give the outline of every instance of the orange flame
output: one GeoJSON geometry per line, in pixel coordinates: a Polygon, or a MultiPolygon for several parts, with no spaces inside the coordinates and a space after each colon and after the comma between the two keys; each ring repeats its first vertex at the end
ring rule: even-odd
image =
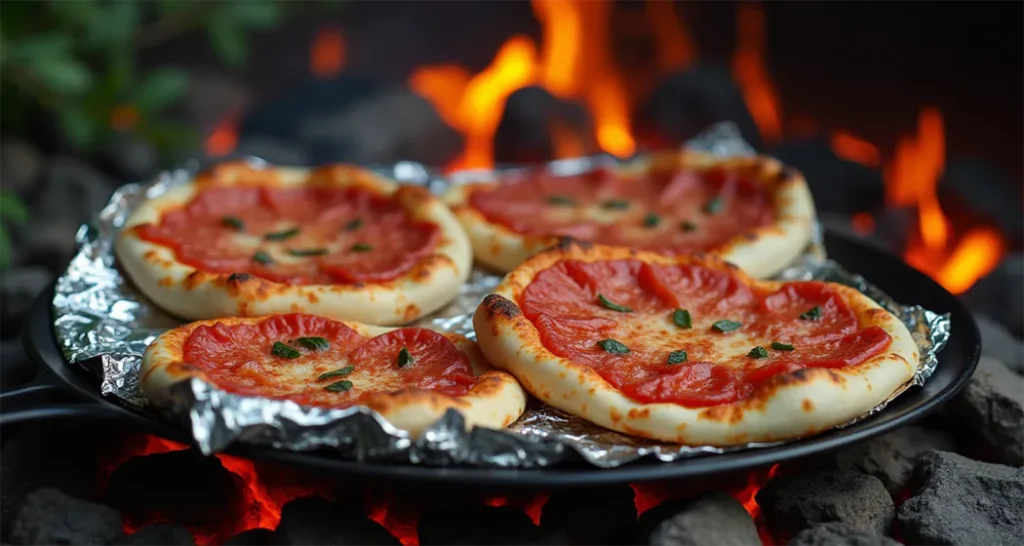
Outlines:
{"type": "Polygon", "coordinates": [[[692,63],[696,55],[696,48],[692,36],[677,15],[672,1],[656,0],[647,0],[645,7],[648,23],[653,31],[657,44],[659,65],[663,71],[669,71],[687,67],[692,63]]]}
{"type": "Polygon", "coordinates": [[[745,3],[738,6],[737,19],[738,44],[733,60],[733,75],[741,89],[746,103],[764,139],[769,142],[779,142],[782,137],[780,103],[776,89],[769,76],[765,60],[766,37],[763,7],[758,3],[745,3]]]}
{"type": "Polygon", "coordinates": [[[833,150],[838,157],[862,164],[866,166],[877,166],[880,162],[880,152],[876,146],[845,131],[840,130],[833,133],[831,144],[833,150]]]}
{"type": "Polygon", "coordinates": [[[340,74],[345,62],[345,48],[344,37],[339,29],[322,29],[315,36],[310,53],[310,71],[316,78],[328,78],[340,74]]]}
{"type": "Polygon", "coordinates": [[[205,141],[205,151],[208,156],[213,157],[223,156],[232,152],[237,147],[238,139],[236,116],[230,114],[219,122],[205,141]]]}
{"type": "Polygon", "coordinates": [[[408,82],[412,90],[430,102],[443,120],[455,129],[465,130],[465,122],[461,116],[460,103],[472,76],[466,69],[460,66],[448,64],[418,67],[411,75],[408,82]]]}

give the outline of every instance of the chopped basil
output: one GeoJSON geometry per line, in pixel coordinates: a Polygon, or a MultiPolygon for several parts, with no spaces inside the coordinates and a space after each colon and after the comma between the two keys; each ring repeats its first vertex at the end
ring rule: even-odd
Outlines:
{"type": "Polygon", "coordinates": [[[569,197],[560,195],[552,195],[547,197],[547,203],[551,205],[558,206],[572,206],[576,204],[575,200],[569,197]]]}
{"type": "Polygon", "coordinates": [[[403,347],[399,352],[397,360],[397,365],[400,367],[405,367],[411,365],[413,362],[413,358],[407,348],[403,347]]]}
{"type": "Polygon", "coordinates": [[[728,320],[719,320],[712,324],[712,329],[716,330],[720,332],[730,332],[738,329],[743,325],[739,322],[728,320]]]}
{"type": "Polygon", "coordinates": [[[657,226],[660,224],[661,218],[656,213],[650,212],[645,215],[643,222],[644,227],[652,228],[657,226]]]}
{"type": "Polygon", "coordinates": [[[787,351],[791,351],[795,349],[795,348],[792,344],[788,344],[775,341],[771,342],[771,348],[775,350],[787,351]]]}
{"type": "Polygon", "coordinates": [[[330,345],[327,339],[320,337],[301,337],[294,340],[297,343],[304,346],[313,351],[323,351],[328,349],[330,345]]]}
{"type": "Polygon", "coordinates": [[[607,200],[602,203],[602,207],[606,209],[617,210],[624,210],[629,208],[630,202],[626,200],[607,200]]]}
{"type": "Polygon", "coordinates": [[[725,207],[725,203],[724,199],[720,196],[716,196],[707,202],[704,206],[704,211],[709,214],[716,214],[723,211],[725,207]]]}
{"type": "Polygon", "coordinates": [[[686,361],[688,356],[686,350],[678,350],[670,353],[667,359],[667,364],[672,365],[678,364],[682,363],[686,361]]]}
{"type": "Polygon", "coordinates": [[[610,338],[608,339],[604,339],[597,342],[600,347],[606,352],[612,354],[629,354],[629,348],[620,342],[610,338]]]}
{"type": "Polygon", "coordinates": [[[274,342],[274,343],[270,352],[276,356],[291,359],[297,358],[302,355],[299,351],[281,342],[274,342]]]}
{"type": "Polygon", "coordinates": [[[258,251],[253,255],[252,259],[257,262],[261,264],[268,264],[273,263],[273,259],[264,251],[258,251]]]}
{"type": "Polygon", "coordinates": [[[756,346],[750,350],[747,355],[748,357],[757,359],[761,358],[765,358],[769,356],[768,351],[764,348],[760,346],[756,346]]]}
{"type": "Polygon", "coordinates": [[[226,216],[222,218],[221,223],[223,226],[232,228],[240,231],[244,229],[244,222],[240,218],[232,216],[226,216]]]}
{"type": "Polygon", "coordinates": [[[299,234],[301,230],[298,228],[292,228],[276,232],[271,232],[264,235],[264,239],[270,241],[279,241],[288,239],[295,236],[299,234]]]}
{"type": "Polygon", "coordinates": [[[821,316],[821,310],[820,306],[816,306],[799,315],[799,318],[805,320],[809,320],[813,321],[819,319],[821,316]]]}
{"type": "Polygon", "coordinates": [[[324,255],[328,253],[328,250],[325,248],[314,248],[310,249],[290,249],[289,254],[299,257],[324,255]]]}
{"type": "Polygon", "coordinates": [[[688,310],[676,309],[672,315],[672,319],[675,324],[681,328],[692,328],[692,323],[690,314],[688,310]]]}
{"type": "Polygon", "coordinates": [[[621,312],[632,312],[634,309],[624,306],[622,306],[612,302],[602,295],[598,293],[597,297],[600,304],[606,308],[616,311],[621,312]]]}
{"type": "Polygon", "coordinates": [[[353,231],[357,230],[362,226],[364,222],[362,218],[357,218],[347,223],[346,223],[343,229],[347,231],[353,231]]]}
{"type": "Polygon", "coordinates": [[[350,249],[353,252],[368,252],[373,250],[373,246],[365,243],[356,243],[351,246],[350,249]]]}
{"type": "Polygon", "coordinates": [[[325,390],[333,392],[343,392],[351,390],[353,387],[353,382],[346,380],[342,380],[337,382],[329,384],[324,387],[325,390]]]}
{"type": "Polygon", "coordinates": [[[322,380],[345,376],[350,374],[354,371],[354,367],[355,366],[352,365],[336,370],[324,373],[319,375],[317,379],[322,380]]]}
{"type": "Polygon", "coordinates": [[[698,227],[697,224],[691,221],[682,221],[680,228],[685,232],[691,232],[696,231],[698,227]]]}

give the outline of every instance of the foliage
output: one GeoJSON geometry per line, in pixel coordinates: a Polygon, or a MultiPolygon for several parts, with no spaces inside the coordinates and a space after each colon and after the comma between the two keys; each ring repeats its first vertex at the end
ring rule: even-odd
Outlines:
{"type": "Polygon", "coordinates": [[[245,65],[249,33],[276,26],[291,3],[271,0],[203,1],[172,0],[144,1],[128,0],[55,0],[47,2],[3,2],[0,6],[0,81],[2,85],[2,123],[4,132],[24,133],[37,123],[39,109],[50,112],[65,137],[63,145],[88,153],[114,130],[133,131],[165,153],[192,147],[198,137],[191,129],[168,118],[169,109],[181,100],[189,85],[189,75],[182,69],[138,66],[139,53],[193,30],[204,29],[211,47],[221,61],[233,69],[245,65]]]}

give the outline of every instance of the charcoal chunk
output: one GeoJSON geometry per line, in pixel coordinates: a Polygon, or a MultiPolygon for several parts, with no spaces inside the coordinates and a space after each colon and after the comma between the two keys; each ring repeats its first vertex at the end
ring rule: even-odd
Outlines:
{"type": "Polygon", "coordinates": [[[914,426],[908,426],[882,436],[845,448],[837,453],[835,459],[836,467],[840,470],[863,473],[874,476],[880,480],[892,496],[897,496],[912,473],[915,461],[920,454],[933,449],[940,450],[951,450],[955,448],[955,439],[946,432],[914,426]]]}
{"type": "Polygon", "coordinates": [[[591,136],[593,132],[587,111],[580,104],[559,99],[541,86],[527,86],[513,92],[506,101],[501,120],[496,131],[494,141],[494,158],[499,163],[525,163],[549,161],[556,158],[556,133],[566,139],[573,139],[580,148],[571,155],[578,156],[590,155],[598,150],[591,136]]]}
{"type": "Polygon", "coordinates": [[[823,140],[791,140],[771,151],[773,156],[802,172],[812,193],[816,207],[820,212],[852,214],[872,210],[881,203],[884,195],[884,187],[881,172],[876,169],[871,169],[857,163],[840,158],[833,152],[829,143],[823,140]]]}
{"type": "Polygon", "coordinates": [[[231,537],[224,542],[224,546],[274,546],[284,543],[275,532],[267,529],[258,528],[241,532],[231,537]]]}
{"type": "Polygon", "coordinates": [[[444,505],[428,509],[421,517],[417,527],[421,544],[440,545],[506,545],[529,544],[560,544],[564,538],[535,525],[522,510],[509,506],[492,507],[475,505],[465,506],[444,505]]]}
{"type": "Polygon", "coordinates": [[[384,528],[377,523],[368,519],[345,504],[331,502],[318,498],[303,498],[290,501],[283,506],[281,520],[276,531],[277,537],[281,543],[292,545],[399,545],[399,541],[384,528]]]}
{"type": "Polygon", "coordinates": [[[131,535],[116,543],[123,546],[194,546],[196,542],[191,532],[183,526],[171,523],[161,523],[144,526],[131,535]]]}
{"type": "Polygon", "coordinates": [[[816,525],[799,533],[789,542],[789,546],[899,546],[900,543],[890,538],[857,530],[843,523],[837,522],[830,522],[816,525]]]}
{"type": "Polygon", "coordinates": [[[637,517],[637,511],[634,499],[635,494],[632,488],[627,486],[602,489],[570,491],[552,494],[544,506],[540,522],[543,529],[563,530],[570,544],[579,544],[618,543],[627,539],[637,517]]]}
{"type": "Polygon", "coordinates": [[[994,461],[1015,466],[1024,466],[1024,378],[1010,370],[1000,362],[987,355],[982,355],[975,373],[965,388],[946,408],[948,413],[964,433],[975,442],[988,448],[988,452],[994,461]]]}
{"type": "Polygon", "coordinates": [[[857,530],[883,535],[888,535],[895,512],[893,501],[880,480],[870,475],[839,471],[833,472],[815,471],[801,474],[779,476],[768,482],[756,495],[756,500],[773,534],[785,538],[818,523],[842,522],[857,530]]]}
{"type": "Polygon", "coordinates": [[[980,332],[982,340],[982,352],[1001,362],[1010,369],[1019,374],[1024,374],[1024,341],[1014,336],[1001,324],[983,314],[974,313],[974,318],[980,332]]]}
{"type": "Polygon", "coordinates": [[[109,507],[70,497],[55,489],[45,488],[33,492],[25,497],[14,518],[9,539],[13,544],[26,545],[78,545],[111,544],[123,537],[122,519],[116,510],[109,507]]]}
{"type": "Polygon", "coordinates": [[[1016,251],[1007,255],[993,271],[978,281],[963,295],[963,299],[973,311],[987,315],[1006,327],[1011,334],[1018,338],[1024,337],[1024,306],[1019,303],[1024,300],[1024,253],[1016,251]]]}
{"type": "Polygon", "coordinates": [[[705,544],[728,545],[760,545],[761,543],[755,524],[743,505],[724,492],[714,491],[695,498],[665,503],[656,508],[658,522],[647,521],[639,528],[652,529],[643,536],[636,536],[634,542],[653,545],[701,545],[705,544]]]}
{"type": "Polygon", "coordinates": [[[1021,205],[1021,196],[1018,182],[996,165],[978,158],[952,160],[945,169],[939,184],[939,193],[943,203],[951,203],[955,206],[963,206],[996,224],[1002,234],[1008,238],[1012,246],[1018,246],[1024,239],[1021,219],[1024,209],[1021,205]]]}
{"type": "Polygon", "coordinates": [[[932,451],[921,456],[915,468],[911,485],[911,497],[901,505],[898,516],[901,536],[911,544],[972,544],[1003,545],[1020,544],[1021,532],[1024,527],[1024,469],[975,461],[954,453],[932,451]]]}

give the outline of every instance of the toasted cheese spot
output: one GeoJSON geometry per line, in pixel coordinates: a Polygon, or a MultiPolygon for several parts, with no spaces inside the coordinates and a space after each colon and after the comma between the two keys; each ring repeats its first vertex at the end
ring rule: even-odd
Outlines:
{"type": "Polygon", "coordinates": [[[609,415],[612,423],[617,425],[620,420],[622,420],[622,415],[616,408],[612,407],[609,411],[609,415]]]}
{"type": "Polygon", "coordinates": [[[740,407],[734,406],[716,406],[701,410],[698,414],[698,419],[735,424],[743,419],[744,412],[740,407]]]}
{"type": "Polygon", "coordinates": [[[307,300],[312,304],[316,304],[320,301],[316,293],[312,292],[307,292],[306,295],[307,300]]]}
{"type": "Polygon", "coordinates": [[[588,409],[588,406],[586,402],[583,402],[581,405],[580,410],[581,414],[586,414],[588,409]]]}
{"type": "Polygon", "coordinates": [[[802,402],[802,407],[804,412],[808,412],[808,413],[813,411],[814,407],[810,399],[804,399],[802,402]]]}
{"type": "Polygon", "coordinates": [[[410,304],[405,307],[402,313],[403,319],[406,321],[410,321],[420,316],[421,312],[419,307],[414,304],[410,304]]]}
{"type": "Polygon", "coordinates": [[[645,419],[649,417],[650,413],[650,409],[646,407],[642,409],[633,408],[629,410],[627,414],[630,419],[645,419]]]}
{"type": "Polygon", "coordinates": [[[183,283],[183,287],[188,290],[192,290],[199,286],[203,281],[204,276],[203,273],[197,270],[189,274],[185,279],[183,283]]]}
{"type": "Polygon", "coordinates": [[[171,277],[163,277],[158,280],[158,285],[165,288],[168,288],[174,285],[174,279],[171,277]]]}

